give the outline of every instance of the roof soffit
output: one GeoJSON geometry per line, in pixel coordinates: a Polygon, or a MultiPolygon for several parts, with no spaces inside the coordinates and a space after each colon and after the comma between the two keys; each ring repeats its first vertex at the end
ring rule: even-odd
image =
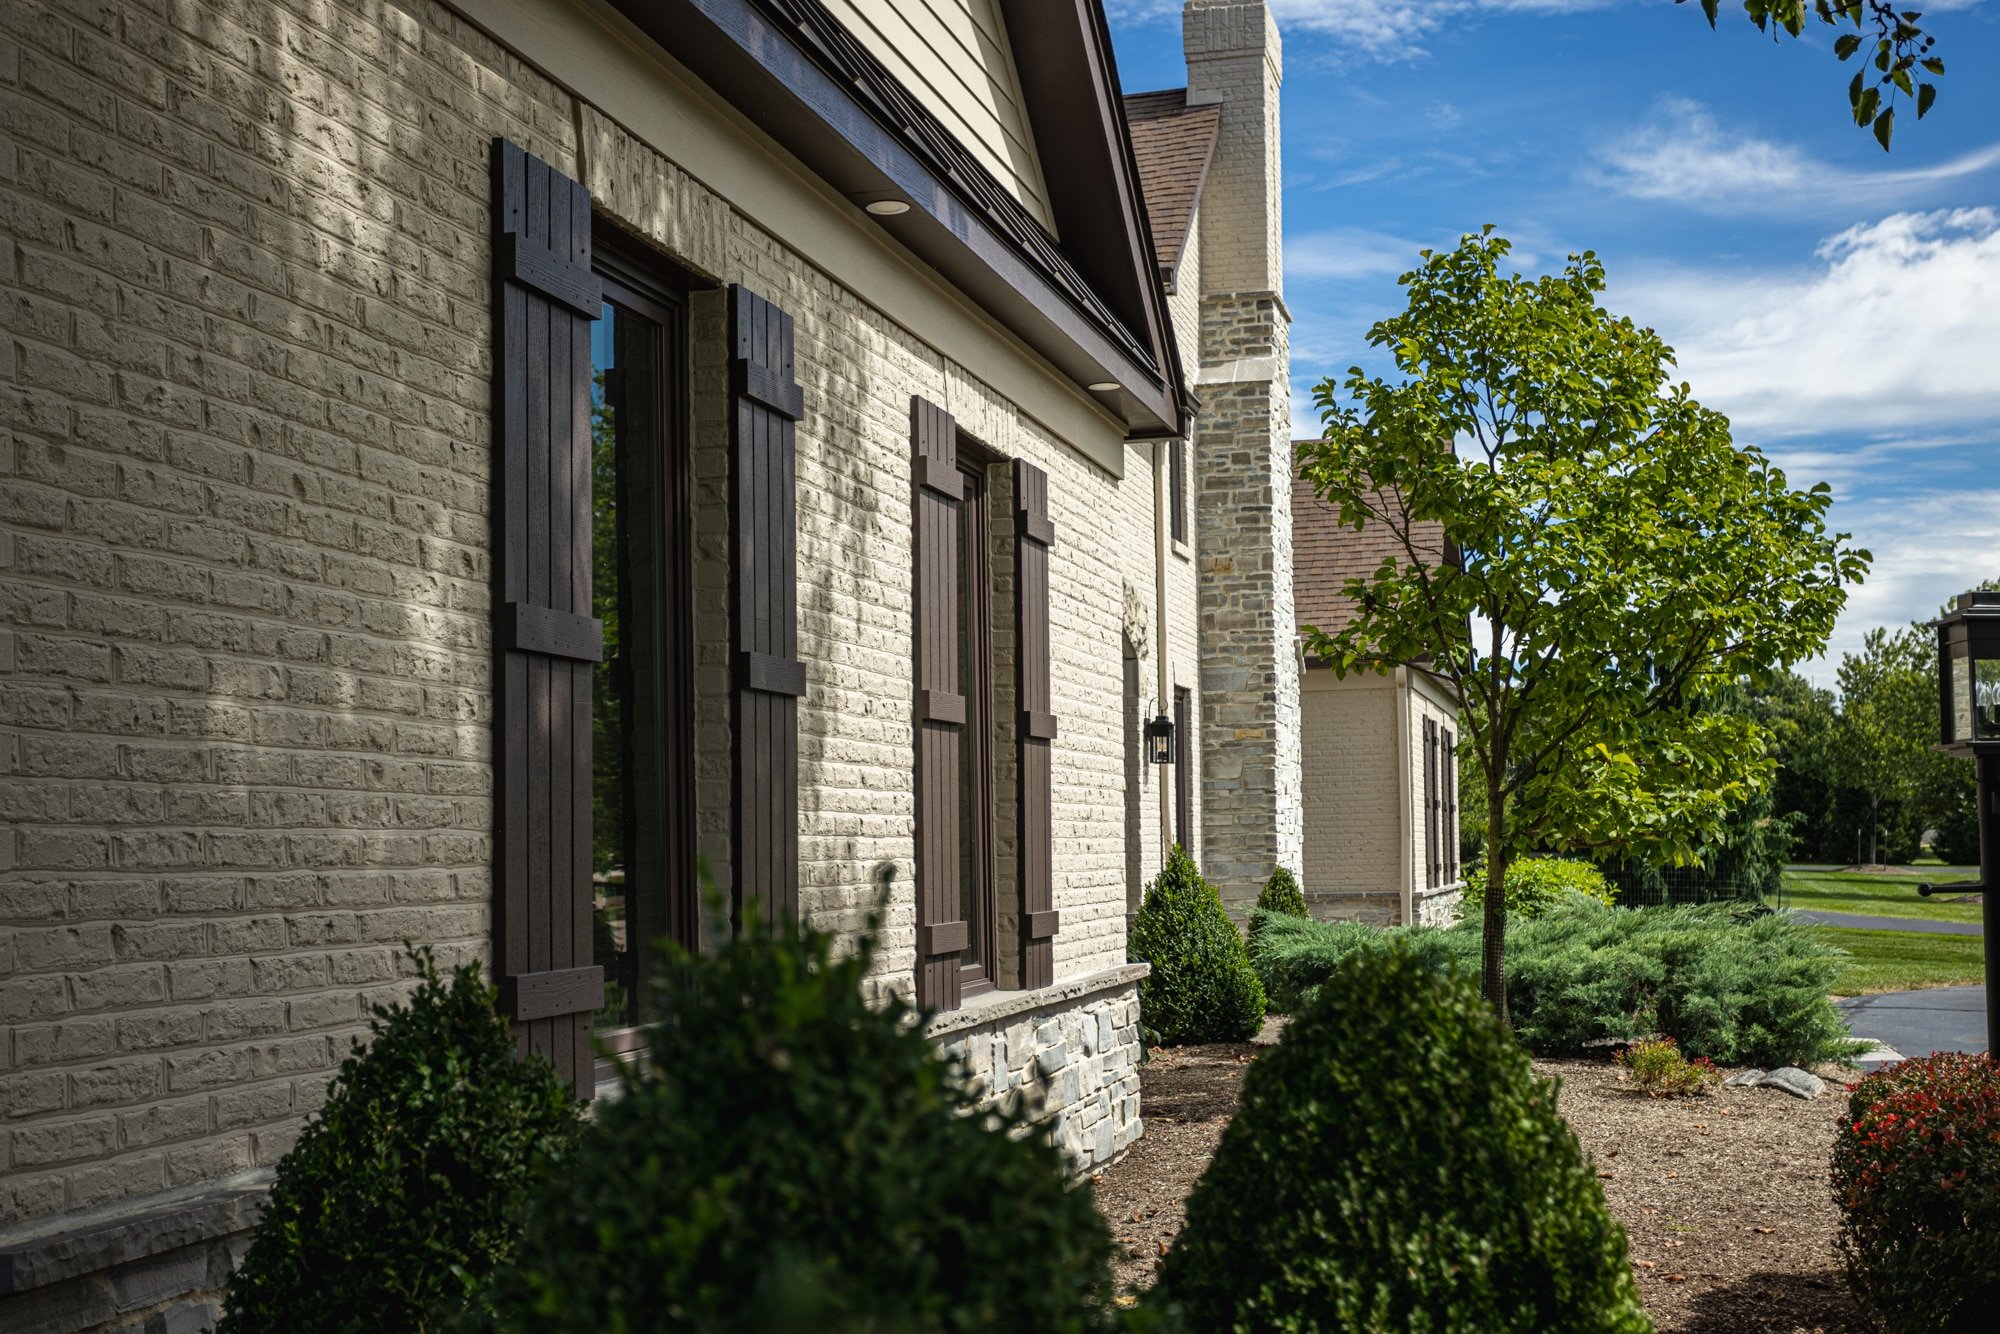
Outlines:
{"type": "MultiPolygon", "coordinates": [[[[615,8],[834,189],[856,201],[895,195],[913,205],[906,214],[874,220],[1078,384],[1114,383],[1098,400],[1125,421],[1134,438],[1180,434],[1186,397],[1141,209],[1137,244],[1126,263],[1151,278],[1151,295],[1139,304],[1152,317],[1135,325],[1125,318],[1131,286],[1105,288],[1096,264],[1078,263],[998,180],[816,0],[611,0],[615,8]]],[[[1041,21],[1032,44],[1017,23],[1014,0],[1001,0],[1033,126],[1047,124],[1035,109],[1041,21]]],[[[1098,78],[1112,77],[1107,40],[1097,0],[1070,0],[1096,21],[1098,78]]],[[[1136,176],[1120,110],[1115,123],[1125,172],[1119,200],[1137,202],[1136,176]]],[[[1076,204],[1073,181],[1048,181],[1058,227],[1076,204]]],[[[1079,253],[1098,262],[1101,247],[1085,243],[1079,253]]]]}

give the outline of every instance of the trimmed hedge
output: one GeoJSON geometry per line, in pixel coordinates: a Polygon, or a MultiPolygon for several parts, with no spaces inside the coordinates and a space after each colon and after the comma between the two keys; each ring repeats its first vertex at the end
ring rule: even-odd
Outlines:
{"type": "MultiPolygon", "coordinates": [[[[1537,918],[1509,924],[1507,942],[1508,1005],[1517,1037],[1536,1052],[1570,1052],[1597,1038],[1628,1039],[1657,1033],[1672,1037],[1687,1054],[1725,1064],[1804,1065],[1843,1057],[1859,1050],[1827,995],[1846,955],[1806,927],[1777,916],[1741,918],[1725,905],[1623,909],[1571,894],[1537,918]]],[[[1480,930],[1475,921],[1440,930],[1422,927],[1381,929],[1269,918],[1260,928],[1252,960],[1277,1003],[1298,1006],[1350,954],[1398,941],[1438,969],[1454,964],[1469,975],[1477,973],[1480,930]]]]}
{"type": "Polygon", "coordinates": [[[495,1328],[510,1331],[1090,1331],[1117,1327],[1109,1234],[1086,1185],[1070,1186],[1063,1157],[1025,1104],[978,1110],[978,1091],[924,1033],[917,1011],[894,993],[872,1005],[863,991],[874,955],[873,930],[857,951],[838,958],[825,932],[751,923],[711,955],[672,951],[656,986],[661,1020],[648,1031],[646,1074],[626,1078],[623,1097],[601,1103],[572,1164],[535,1204],[517,1259],[495,1279],[495,1328]]]}
{"type": "Polygon", "coordinates": [[[575,1098],[545,1058],[517,1059],[513,1034],[494,1009],[495,992],[469,964],[441,980],[431,950],[414,951],[421,982],[407,1006],[374,1007],[373,1041],[344,1062],[323,1106],[276,1168],[276,1179],[249,1251],[229,1280],[219,1334],[259,1334],[269,1331],[351,1334],[448,1329],[460,1312],[477,1303],[486,1275],[517,1246],[531,1193],[542,1176],[571,1153],[581,1120],[575,1098]]]}
{"type": "Polygon", "coordinates": [[[1158,878],[1148,887],[1129,934],[1128,959],[1152,964],[1151,972],[1140,984],[1141,1022],[1163,1044],[1245,1041],[1259,1031],[1266,1011],[1265,993],[1250,963],[1243,939],[1227,915],[1216,889],[1206,881],[1184,850],[1176,844],[1158,878]]]}
{"type": "Polygon", "coordinates": [[[1833,1194],[1843,1214],[1839,1242],[1848,1281],[1857,1298],[1893,1332],[1987,1328],[2000,1293],[2000,1103],[2000,1067],[1984,1055],[1937,1053],[1868,1076],[1853,1087],[1833,1155],[1833,1194]]]}
{"type": "Polygon", "coordinates": [[[1206,1331],[1390,1330],[1576,1334],[1650,1330],[1630,1274],[1623,1231],[1607,1212],[1591,1166],[1555,1108],[1555,1085],[1534,1080],[1528,1060],[1469,983],[1398,946],[1357,951],[1328,977],[1276,1047],[1250,1066],[1237,1112],[1187,1205],[1187,1227],[1161,1267],[1160,1294],[1181,1307],[1188,1329],[1206,1331]]]}

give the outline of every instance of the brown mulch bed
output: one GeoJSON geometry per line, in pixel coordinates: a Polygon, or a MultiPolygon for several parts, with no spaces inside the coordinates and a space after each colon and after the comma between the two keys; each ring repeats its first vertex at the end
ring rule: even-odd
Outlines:
{"type": "MultiPolygon", "coordinates": [[[[1836,1219],[1826,1180],[1834,1130],[1846,1102],[1835,1070],[1821,1070],[1829,1089],[1810,1103],[1770,1089],[1723,1089],[1693,1100],[1654,1100],[1632,1089],[1608,1060],[1535,1061],[1536,1072],[1563,1080],[1559,1108],[1597,1164],[1608,1204],[1627,1229],[1640,1293],[1659,1330],[1709,1334],[1833,1334],[1869,1328],[1845,1291],[1832,1245],[1836,1219]]],[[[1217,1045],[1156,1051],[1142,1072],[1145,1135],[1123,1160],[1097,1175],[1096,1198],[1122,1248],[1117,1268],[1121,1289],[1150,1287],[1160,1259],[1184,1224],[1184,1201],[1215,1150],[1259,1045],[1217,1045]]]]}

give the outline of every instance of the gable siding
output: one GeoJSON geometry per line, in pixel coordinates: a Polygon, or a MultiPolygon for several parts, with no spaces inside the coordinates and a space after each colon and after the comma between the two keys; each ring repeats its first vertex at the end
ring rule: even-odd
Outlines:
{"type": "Polygon", "coordinates": [[[1051,209],[1004,24],[992,0],[827,0],[829,11],[973,152],[1044,226],[1054,231],[1051,209]]]}

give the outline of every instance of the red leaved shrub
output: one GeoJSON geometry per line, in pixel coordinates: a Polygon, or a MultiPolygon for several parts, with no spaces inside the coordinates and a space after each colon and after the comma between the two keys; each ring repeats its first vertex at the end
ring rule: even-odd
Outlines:
{"type": "Polygon", "coordinates": [[[1928,1331],[1980,1327],[2000,1300],[2000,1066],[1984,1055],[1940,1053],[1904,1062],[1852,1084],[1848,1114],[1838,1133],[1832,1164],[1833,1195],[1843,1214],[1839,1241],[1849,1285],[1891,1331],[1928,1331]]]}

